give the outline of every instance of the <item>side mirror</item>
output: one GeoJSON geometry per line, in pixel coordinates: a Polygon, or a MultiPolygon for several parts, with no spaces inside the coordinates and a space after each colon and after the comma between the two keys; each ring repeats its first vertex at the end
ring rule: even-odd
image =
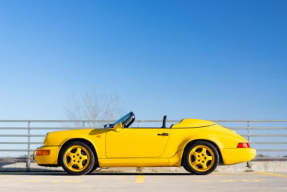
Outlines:
{"type": "Polygon", "coordinates": [[[113,129],[115,132],[119,132],[123,127],[122,123],[121,122],[117,123],[116,125],[114,125],[113,129]]]}

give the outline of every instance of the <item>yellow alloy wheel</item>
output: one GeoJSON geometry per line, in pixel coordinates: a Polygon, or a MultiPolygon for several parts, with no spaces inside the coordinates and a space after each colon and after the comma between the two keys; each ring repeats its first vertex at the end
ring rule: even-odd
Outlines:
{"type": "Polygon", "coordinates": [[[64,162],[66,167],[70,170],[75,172],[79,172],[84,170],[85,169],[86,169],[90,162],[91,157],[88,151],[85,147],[77,145],[74,145],[67,149],[64,155],[64,162]]]}
{"type": "Polygon", "coordinates": [[[191,167],[195,170],[200,172],[204,172],[209,170],[213,166],[215,161],[215,157],[214,153],[211,148],[208,147],[204,145],[199,145],[197,146],[196,146],[190,151],[189,156],[189,162],[191,167]]]}

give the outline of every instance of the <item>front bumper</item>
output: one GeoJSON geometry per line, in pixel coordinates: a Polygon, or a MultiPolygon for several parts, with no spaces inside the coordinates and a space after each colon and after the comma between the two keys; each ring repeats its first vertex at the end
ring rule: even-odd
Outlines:
{"type": "Polygon", "coordinates": [[[33,151],[33,157],[36,161],[38,165],[43,166],[57,166],[58,164],[58,157],[60,149],[60,146],[45,146],[47,147],[42,147],[37,149],[33,151]],[[36,155],[36,151],[38,150],[50,150],[50,154],[48,155],[36,155]]]}
{"type": "Polygon", "coordinates": [[[255,158],[256,154],[256,150],[252,148],[237,148],[235,149],[221,149],[221,156],[222,154],[223,163],[226,165],[234,164],[251,161],[251,160],[255,158]]]}

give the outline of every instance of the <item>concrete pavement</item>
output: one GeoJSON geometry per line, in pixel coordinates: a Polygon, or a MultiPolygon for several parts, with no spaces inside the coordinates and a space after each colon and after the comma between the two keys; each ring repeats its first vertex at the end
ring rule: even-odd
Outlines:
{"type": "Polygon", "coordinates": [[[166,192],[173,191],[192,191],[209,192],[213,191],[220,192],[245,192],[247,191],[274,192],[278,191],[287,192],[287,173],[281,173],[257,172],[233,173],[214,173],[204,176],[191,175],[187,173],[104,173],[94,173],[90,175],[82,176],[72,176],[68,175],[63,172],[0,172],[0,178],[1,192],[12,191],[27,192],[66,191],[70,192],[79,191],[83,192],[98,191],[104,192],[107,191],[140,191],[162,191],[166,192]]]}

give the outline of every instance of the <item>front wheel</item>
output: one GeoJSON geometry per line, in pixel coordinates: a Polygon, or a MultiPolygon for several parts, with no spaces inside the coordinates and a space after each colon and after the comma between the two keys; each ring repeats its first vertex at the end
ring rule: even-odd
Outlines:
{"type": "Polygon", "coordinates": [[[70,143],[63,148],[60,155],[60,162],[63,168],[68,174],[77,175],[84,175],[90,172],[94,166],[95,162],[95,156],[93,152],[89,146],[82,142],[76,141],[70,143]]]}
{"type": "Polygon", "coordinates": [[[90,170],[88,174],[92,174],[98,167],[98,165],[96,164],[94,164],[93,168],[90,170]]]}
{"type": "Polygon", "coordinates": [[[195,174],[200,175],[204,175],[209,174],[215,170],[219,162],[219,155],[217,149],[210,143],[203,141],[199,141],[194,143],[188,147],[183,158],[184,168],[188,171],[195,174]]]}

